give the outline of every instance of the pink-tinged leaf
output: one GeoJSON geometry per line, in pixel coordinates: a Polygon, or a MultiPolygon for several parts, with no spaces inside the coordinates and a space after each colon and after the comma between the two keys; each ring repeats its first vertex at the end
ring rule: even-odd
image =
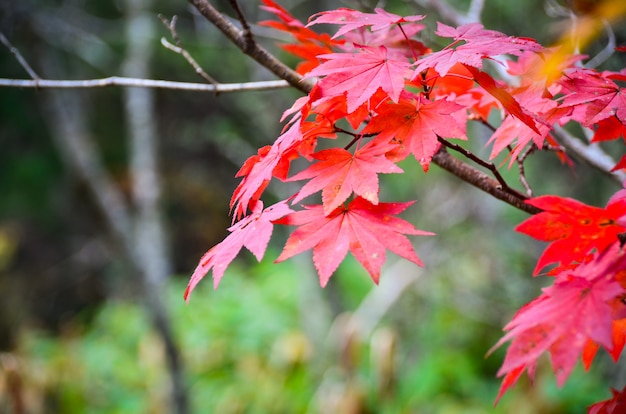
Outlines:
{"type": "Polygon", "coordinates": [[[334,39],[347,33],[365,27],[370,27],[372,31],[378,31],[388,29],[391,25],[412,22],[416,22],[421,20],[425,17],[420,15],[403,17],[386,11],[380,8],[376,8],[374,14],[370,13],[364,13],[354,10],[346,8],[339,8],[339,9],[317,13],[310,18],[307,27],[316,24],[336,24],[342,26],[332,38],[334,39]]]}
{"type": "Polygon", "coordinates": [[[324,54],[317,57],[326,61],[309,73],[306,77],[326,76],[317,83],[324,96],[338,96],[345,93],[347,97],[347,106],[348,112],[353,112],[370,98],[380,88],[387,93],[394,102],[398,101],[400,94],[404,87],[405,80],[410,74],[410,63],[403,59],[395,59],[388,56],[386,47],[382,46],[376,48],[365,46],[360,46],[362,52],[357,54],[341,53],[324,54]]]}
{"type": "Polygon", "coordinates": [[[554,196],[540,196],[526,202],[544,211],[531,217],[516,227],[517,231],[543,241],[552,242],[543,253],[538,262],[534,272],[535,276],[546,266],[553,263],[561,263],[558,269],[566,267],[573,262],[583,262],[593,249],[601,252],[616,241],[618,234],[624,232],[626,228],[618,223],[618,219],[626,214],[626,203],[610,203],[606,209],[589,206],[573,199],[554,196]]]}
{"type": "Polygon", "coordinates": [[[312,155],[319,162],[290,178],[289,181],[296,181],[306,179],[311,179],[301,189],[292,202],[297,203],[308,196],[322,190],[322,198],[325,214],[328,214],[340,206],[353,192],[374,204],[378,204],[378,194],[379,190],[378,173],[399,173],[404,172],[397,165],[386,158],[385,153],[396,147],[388,144],[382,145],[372,141],[363,147],[356,150],[354,154],[340,148],[326,149],[312,155]]]}
{"type": "MultiPolygon", "coordinates": [[[[612,349],[607,349],[615,363],[617,363],[626,343],[626,319],[618,319],[613,321],[612,330],[612,349]]],[[[583,350],[582,360],[585,370],[588,371],[600,345],[589,339],[583,350]]],[[[622,298],[618,299],[621,303],[622,298]]],[[[620,306],[624,306],[622,302],[620,306]]]]}
{"type": "Polygon", "coordinates": [[[619,73],[611,72],[598,73],[587,69],[579,69],[568,74],[569,75],[559,83],[570,92],[564,97],[562,105],[578,107],[575,119],[584,125],[590,127],[604,119],[614,116],[618,118],[622,123],[626,122],[626,89],[619,87],[612,79],[620,80],[624,76],[619,73]]]}
{"type": "Polygon", "coordinates": [[[516,118],[538,135],[540,133],[533,118],[524,111],[521,106],[512,95],[503,88],[499,87],[491,76],[470,66],[465,65],[466,69],[471,73],[474,79],[479,85],[500,102],[509,114],[516,118]]]}
{"type": "Polygon", "coordinates": [[[442,50],[426,55],[418,61],[412,79],[418,78],[423,71],[432,68],[444,77],[456,63],[461,63],[478,69],[482,69],[482,59],[487,58],[492,59],[496,56],[505,54],[520,55],[525,51],[533,51],[537,52],[543,50],[543,46],[531,39],[508,36],[500,32],[489,30],[485,30],[481,24],[475,23],[466,24],[455,28],[438,22],[438,28],[435,33],[440,36],[454,39],[453,43],[442,50]]]}
{"type": "Polygon", "coordinates": [[[233,193],[230,203],[230,207],[234,214],[234,218],[242,218],[248,210],[259,198],[273,177],[282,179],[286,178],[290,162],[294,156],[294,150],[306,139],[301,131],[301,125],[296,122],[276,140],[272,146],[267,146],[260,149],[258,154],[249,158],[236,175],[236,177],[244,177],[233,193]]]}
{"type": "Polygon", "coordinates": [[[430,101],[421,95],[413,99],[403,99],[397,104],[390,103],[381,106],[377,109],[377,113],[361,133],[367,134],[372,133],[378,133],[377,139],[383,141],[392,141],[401,147],[395,154],[394,160],[399,160],[411,153],[419,161],[423,169],[427,171],[432,157],[441,146],[436,137],[466,139],[465,126],[460,124],[458,120],[453,114],[465,108],[455,103],[444,100],[430,101]]]}
{"type": "Polygon", "coordinates": [[[506,377],[500,395],[513,385],[519,376],[521,370],[531,369],[528,374],[532,377],[537,359],[546,351],[550,353],[553,368],[559,387],[565,383],[589,339],[610,350],[614,349],[612,332],[614,316],[612,302],[624,295],[624,289],[617,280],[617,275],[626,269],[626,255],[616,241],[610,249],[601,254],[597,254],[587,263],[580,265],[573,271],[567,270],[557,275],[554,285],[544,289],[542,294],[538,298],[521,308],[504,330],[508,332],[489,352],[511,340],[504,362],[497,375],[506,377]]]}
{"type": "Polygon", "coordinates": [[[524,89],[519,91],[516,97],[522,107],[527,111],[532,111],[534,114],[534,118],[538,120],[534,129],[529,128],[527,123],[514,116],[506,116],[502,123],[493,134],[488,142],[493,144],[492,152],[489,158],[493,159],[503,151],[509,147],[513,148],[509,156],[511,166],[525,147],[530,143],[534,143],[539,149],[543,148],[544,142],[549,139],[552,129],[552,125],[559,123],[571,114],[572,109],[567,107],[563,108],[559,106],[554,100],[541,97],[535,93],[530,89],[524,89]]]}
{"type": "Polygon", "coordinates": [[[375,205],[360,197],[356,197],[351,203],[336,209],[329,214],[325,214],[323,205],[309,206],[305,210],[291,213],[275,223],[299,226],[290,236],[281,254],[276,261],[280,262],[313,248],[313,261],[319,276],[321,285],[324,287],[349,250],[368,272],[375,283],[378,283],[381,268],[386,259],[386,248],[420,266],[422,263],[405,234],[426,236],[434,234],[419,230],[409,223],[395,216],[413,203],[380,203],[375,205]]]}
{"type": "Polygon", "coordinates": [[[214,288],[217,288],[227,268],[244,246],[255,256],[258,261],[262,260],[273,231],[272,222],[283,217],[288,214],[293,212],[289,207],[287,201],[282,201],[264,209],[261,201],[255,204],[255,211],[228,229],[230,233],[225,239],[204,254],[192,275],[183,297],[188,303],[192,291],[208,272],[213,271],[214,288]]]}

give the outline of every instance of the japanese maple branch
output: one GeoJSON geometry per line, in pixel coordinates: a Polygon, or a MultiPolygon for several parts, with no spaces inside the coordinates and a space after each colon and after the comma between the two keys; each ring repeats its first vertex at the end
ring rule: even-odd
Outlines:
{"type": "Polygon", "coordinates": [[[456,144],[450,142],[438,136],[438,141],[443,145],[448,148],[458,152],[462,154],[466,157],[470,159],[481,166],[489,170],[494,176],[500,185],[503,190],[518,198],[523,199],[528,198],[516,190],[510,187],[506,182],[493,163],[485,161],[471,152],[464,148],[456,144]]]}
{"type": "MultiPolygon", "coordinates": [[[[515,191],[506,191],[505,188],[510,188],[451,155],[443,147],[433,158],[433,162],[448,171],[474,186],[503,201],[521,210],[531,214],[537,214],[539,210],[525,203],[527,197],[515,191]]],[[[313,86],[313,82],[303,80],[298,74],[253,41],[252,49],[247,54],[259,63],[268,68],[278,76],[286,80],[291,85],[303,92],[308,94],[313,86]]],[[[246,42],[244,38],[244,32],[232,24],[219,12],[205,0],[189,0],[198,10],[205,17],[214,24],[236,45],[242,50],[246,42]]]]}
{"type": "Polygon", "coordinates": [[[244,47],[243,49],[246,54],[249,52],[255,42],[253,36],[251,28],[240,7],[237,0],[228,0],[235,11],[242,26],[243,33],[243,37],[245,41],[244,47]]]}
{"type": "Polygon", "coordinates": [[[252,38],[247,37],[245,31],[238,28],[229,21],[206,0],[188,0],[198,11],[203,16],[218,28],[229,39],[246,54],[265,67],[281,79],[285,80],[292,86],[307,94],[312,88],[314,83],[312,80],[303,80],[299,74],[284,64],[262,47],[252,38]]]}
{"type": "Polygon", "coordinates": [[[434,155],[432,161],[437,165],[472,185],[480,189],[498,199],[506,203],[530,214],[538,214],[540,210],[530,205],[525,203],[526,197],[522,196],[522,198],[515,196],[508,192],[502,189],[501,184],[496,180],[470,166],[451,155],[446,151],[445,147],[441,147],[439,151],[434,155]]]}
{"type": "Polygon", "coordinates": [[[524,164],[527,157],[536,151],[537,147],[534,144],[531,146],[521,154],[517,157],[516,162],[518,165],[519,173],[519,177],[520,181],[526,190],[527,197],[532,197],[533,193],[532,189],[526,177],[525,168],[524,164]]]}

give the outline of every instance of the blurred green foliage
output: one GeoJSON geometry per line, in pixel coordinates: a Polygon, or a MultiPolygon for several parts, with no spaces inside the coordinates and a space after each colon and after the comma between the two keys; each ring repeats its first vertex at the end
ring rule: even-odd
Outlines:
{"type": "MultiPolygon", "coordinates": [[[[494,375],[502,357],[502,351],[484,360],[485,353],[499,335],[499,327],[476,319],[475,315],[445,301],[463,299],[444,294],[449,283],[441,273],[424,276],[397,301],[370,337],[354,342],[347,351],[336,348],[330,334],[321,341],[308,337],[302,326],[302,312],[315,313],[317,309],[303,309],[300,285],[309,274],[288,263],[276,266],[266,262],[251,268],[236,267],[229,271],[218,291],[212,292],[210,283],[201,284],[188,306],[181,299],[184,283],[172,280],[167,289],[168,301],[186,365],[193,412],[242,413],[370,412],[375,413],[579,413],[584,406],[606,397],[607,389],[594,373],[583,375],[579,368],[563,389],[555,393],[554,378],[547,366],[540,366],[536,387],[531,389],[525,379],[493,410],[492,405],[500,383],[494,375]],[[380,348],[373,339],[387,331],[395,343],[391,357],[392,367],[387,387],[381,388],[380,348]],[[348,407],[358,407],[358,411],[345,411],[348,407]],[[355,365],[344,363],[349,358],[355,365]]],[[[15,356],[20,362],[24,393],[48,408],[42,412],[84,413],[167,413],[168,380],[163,364],[163,349],[157,337],[152,333],[147,315],[131,301],[115,300],[103,305],[90,325],[69,323],[58,338],[30,329],[23,331],[15,356]]],[[[366,277],[353,260],[341,267],[339,293],[358,306],[369,292],[363,283],[366,277]]],[[[466,260],[464,266],[477,265],[466,260]]]]}

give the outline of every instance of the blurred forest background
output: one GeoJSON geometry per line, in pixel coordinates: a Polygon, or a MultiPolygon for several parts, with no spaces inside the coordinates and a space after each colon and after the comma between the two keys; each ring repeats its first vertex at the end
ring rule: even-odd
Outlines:
{"type": "MultiPolygon", "coordinates": [[[[530,277],[542,247],[512,230],[526,215],[485,195],[433,166],[427,177],[411,158],[403,163],[404,175],[382,177],[382,200],[419,200],[403,217],[438,236],[417,241],[424,269],[391,257],[377,288],[353,259],[347,259],[325,289],[320,289],[309,256],[276,265],[272,263],[288,234],[279,228],[267,259],[258,265],[246,252],[227,273],[217,292],[204,280],[188,305],[181,299],[189,276],[203,253],[223,238],[230,223],[227,204],[238,181],[234,176],[242,161],[279,135],[281,114],[299,94],[291,90],[223,94],[114,87],[82,90],[0,89],[0,413],[318,413],[578,413],[593,402],[610,397],[608,386],[621,388],[626,380],[623,366],[613,364],[605,354],[586,376],[580,367],[560,391],[545,359],[533,389],[525,378],[493,409],[499,381],[495,376],[505,350],[485,358],[486,351],[501,337],[502,328],[519,307],[536,296],[546,281],[530,277]]],[[[246,57],[183,0],[0,0],[0,31],[17,48],[41,78],[84,79],[119,76],[202,82],[185,59],[160,45],[161,36],[174,42],[157,15],[178,16],[176,27],[182,44],[219,83],[274,79],[271,74],[246,57]]],[[[537,194],[554,193],[602,206],[618,186],[583,166],[563,167],[552,154],[536,154],[527,164],[528,177],[537,194]]],[[[481,18],[486,27],[548,43],[555,40],[567,19],[543,0],[487,0],[481,18]]],[[[302,21],[315,12],[340,6],[371,10],[374,1],[285,1],[281,3],[302,21]]],[[[454,24],[433,1],[389,0],[383,6],[398,14],[429,14],[432,27],[437,19],[454,24]]],[[[30,78],[6,46],[0,47],[0,78],[30,78]]],[[[276,46],[282,35],[255,25],[256,39],[287,62],[296,63],[276,46]]],[[[251,23],[271,18],[255,1],[240,2],[251,23]]],[[[446,4],[464,13],[469,1],[449,0],[446,4]]],[[[234,17],[228,1],[214,1],[215,7],[234,17]]],[[[623,68],[625,59],[614,56],[604,67],[623,68]]],[[[269,193],[278,199],[292,193],[277,185],[269,193]]],[[[600,38],[588,51],[592,56],[604,47],[607,38],[600,38]]],[[[617,44],[626,44],[626,29],[616,26],[617,44]]],[[[476,127],[472,132],[486,143],[487,133],[476,127]]],[[[504,171],[508,180],[517,183],[517,171],[504,171]]],[[[472,149],[485,156],[487,150],[479,143],[472,149]]]]}

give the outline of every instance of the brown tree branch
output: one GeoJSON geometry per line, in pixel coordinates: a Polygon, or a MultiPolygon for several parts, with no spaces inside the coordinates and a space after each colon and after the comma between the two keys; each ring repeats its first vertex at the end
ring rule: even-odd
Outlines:
{"type": "Polygon", "coordinates": [[[499,182],[465,163],[451,155],[442,147],[433,157],[432,161],[437,165],[467,182],[489,194],[496,198],[530,214],[538,214],[540,210],[530,205],[525,203],[525,199],[517,197],[503,190],[499,182]]]}
{"type": "Polygon", "coordinates": [[[450,149],[458,152],[462,154],[479,165],[489,170],[494,176],[504,191],[520,199],[526,199],[526,197],[522,194],[508,185],[496,167],[492,162],[485,161],[470,151],[456,144],[450,142],[438,136],[438,140],[441,144],[450,149]]]}
{"type": "Polygon", "coordinates": [[[311,79],[305,80],[296,72],[284,64],[266,50],[259,45],[252,38],[252,44],[246,39],[245,32],[238,28],[229,21],[206,0],[188,0],[200,13],[203,16],[213,24],[229,39],[246,54],[265,67],[281,79],[285,80],[291,85],[302,92],[307,93],[312,89],[314,83],[311,79]]]}
{"type": "Polygon", "coordinates": [[[236,0],[229,0],[231,5],[235,11],[242,26],[243,32],[243,37],[245,41],[245,45],[243,49],[244,53],[249,53],[250,49],[253,45],[255,43],[250,25],[245,17],[241,8],[236,0]]]}

